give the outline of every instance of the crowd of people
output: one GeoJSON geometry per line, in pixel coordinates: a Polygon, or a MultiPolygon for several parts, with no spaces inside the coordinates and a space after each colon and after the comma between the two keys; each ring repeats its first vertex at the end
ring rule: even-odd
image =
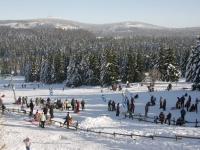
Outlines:
{"type": "MultiPolygon", "coordinates": [[[[67,99],[62,102],[61,99],[56,99],[52,101],[49,96],[46,100],[42,98],[36,98],[35,101],[31,98],[30,97],[29,101],[27,96],[21,97],[20,95],[18,99],[18,104],[21,104],[21,111],[26,111],[25,107],[26,108],[30,108],[30,114],[29,112],[30,117],[33,116],[35,120],[40,122],[40,126],[41,128],[45,128],[44,126],[46,121],[50,120],[50,119],[54,118],[54,109],[59,109],[62,111],[71,109],[75,113],[80,112],[80,106],[83,111],[85,108],[85,101],[83,98],[80,103],[79,101],[72,98],[70,105],[68,99],[67,99]],[[36,112],[33,115],[34,107],[37,106],[42,109],[42,112],[39,112],[37,108],[36,112]],[[48,118],[48,112],[50,116],[48,118]]],[[[67,125],[68,129],[71,122],[72,122],[72,118],[68,111],[66,118],[65,116],[64,120],[65,118],[65,123],[64,121],[63,125],[67,123],[67,125]]],[[[2,105],[2,108],[5,106],[3,105],[2,105]]],[[[4,109],[3,108],[2,111],[3,112],[4,109]]]]}
{"type": "MultiPolygon", "coordinates": [[[[191,104],[191,98],[190,94],[189,97],[187,94],[186,92],[186,94],[181,97],[182,98],[177,97],[178,99],[177,103],[176,101],[176,105],[175,109],[181,109],[180,112],[180,116],[176,121],[176,125],[181,125],[185,124],[185,119],[186,111],[187,111],[191,112],[196,111],[197,113],[197,106],[199,101],[196,97],[195,104],[192,104],[192,106],[190,106],[191,104]],[[188,97],[188,99],[186,103],[185,101],[185,97],[187,97],[188,96],[188,97]],[[186,106],[186,110],[185,109],[186,106]]],[[[166,118],[165,119],[165,114],[162,112],[160,112],[159,116],[155,116],[154,122],[157,122],[159,120],[161,123],[162,125],[165,121],[166,124],[167,120],[169,125],[172,123],[170,122],[172,115],[170,110],[169,112],[166,118]]],[[[167,110],[166,109],[166,99],[163,100],[161,96],[160,98],[160,104],[159,108],[164,110],[163,111],[167,110]]],[[[148,102],[145,107],[145,116],[147,116],[148,110],[149,110],[148,105],[149,107],[148,102]]]]}

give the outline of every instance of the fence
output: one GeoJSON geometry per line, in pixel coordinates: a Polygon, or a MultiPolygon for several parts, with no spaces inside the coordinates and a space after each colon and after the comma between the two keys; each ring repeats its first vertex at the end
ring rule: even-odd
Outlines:
{"type": "MultiPolygon", "coordinates": [[[[78,127],[78,120],[73,127],[73,125],[70,125],[70,128],[64,127],[62,122],[51,119],[50,120],[50,125],[52,122],[56,122],[60,124],[60,127],[65,128],[76,131],[79,130],[87,132],[96,133],[100,135],[101,134],[111,135],[115,137],[118,135],[123,136],[129,137],[132,138],[135,136],[140,137],[149,138],[153,140],[155,139],[153,138],[160,138],[175,139],[176,141],[178,140],[182,140],[182,138],[199,139],[200,139],[200,137],[192,137],[188,136],[176,135],[173,137],[166,136],[154,135],[150,135],[148,136],[144,135],[132,134],[134,133],[128,134],[124,134],[115,132],[113,133],[98,131],[96,131],[88,129],[83,129],[78,127]]],[[[13,109],[7,108],[5,110],[13,112],[21,113],[26,114],[31,111],[20,111],[20,109],[16,109],[12,108],[13,109]]],[[[132,118],[138,119],[140,118],[135,118],[134,115],[132,118]]],[[[147,121],[145,122],[153,122],[151,121],[145,120],[147,121]]],[[[196,124],[199,123],[196,119],[196,124]]],[[[145,117],[141,115],[140,115],[140,117],[145,117]]],[[[2,109],[1,107],[0,110],[2,109]]],[[[149,116],[148,118],[150,118],[149,116]]]]}
{"type": "MultiPolygon", "coordinates": [[[[158,124],[160,122],[156,121],[158,120],[154,121],[156,119],[151,117],[146,116],[142,116],[141,114],[129,116],[126,112],[124,115],[124,118],[128,118],[131,119],[129,118],[133,119],[131,120],[136,119],[140,121],[144,121],[147,122],[154,123],[158,124]],[[149,121],[148,119],[152,119],[151,120],[153,119],[153,121],[149,121]]],[[[194,124],[196,125],[194,127],[200,127],[200,126],[198,126],[198,123],[200,123],[200,121],[198,121],[197,119],[193,122],[184,122],[184,124],[191,124],[189,123],[194,124]]],[[[169,125],[173,125],[178,126],[176,125],[177,121],[175,119],[174,117],[172,120],[169,121],[173,123],[169,125]]],[[[165,124],[167,124],[166,122],[165,124]]]]}

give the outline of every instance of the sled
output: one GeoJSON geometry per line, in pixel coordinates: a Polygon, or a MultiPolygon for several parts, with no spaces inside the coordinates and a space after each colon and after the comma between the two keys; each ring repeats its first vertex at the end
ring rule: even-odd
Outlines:
{"type": "Polygon", "coordinates": [[[177,108],[176,107],[172,107],[171,110],[176,110],[177,108]]]}
{"type": "Polygon", "coordinates": [[[38,120],[32,119],[30,120],[27,121],[29,122],[38,122],[38,120]]]}
{"type": "Polygon", "coordinates": [[[190,88],[183,87],[182,89],[185,90],[190,88]]]}
{"type": "Polygon", "coordinates": [[[105,116],[108,117],[108,114],[101,114],[101,116],[105,116]]]}
{"type": "Polygon", "coordinates": [[[75,110],[74,113],[79,113],[81,111],[79,110],[75,110]]]}

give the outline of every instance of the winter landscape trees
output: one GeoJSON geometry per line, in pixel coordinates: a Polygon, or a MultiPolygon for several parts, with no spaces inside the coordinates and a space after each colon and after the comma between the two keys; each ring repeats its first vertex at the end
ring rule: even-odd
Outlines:
{"type": "Polygon", "coordinates": [[[6,74],[13,70],[17,74],[25,75],[25,82],[41,82],[45,84],[60,83],[65,81],[67,86],[76,85],[74,86],[87,85],[109,85],[115,83],[120,79],[123,83],[130,82],[142,82],[145,77],[144,73],[155,69],[159,72],[156,80],[160,80],[170,82],[176,82],[180,76],[184,76],[186,74],[187,81],[194,82],[199,82],[199,77],[198,73],[200,72],[199,65],[199,42],[197,42],[197,46],[191,49],[190,47],[195,44],[195,38],[192,36],[154,36],[134,35],[131,37],[122,38],[106,37],[97,37],[92,33],[88,31],[79,29],[75,30],[51,29],[24,29],[0,28],[0,51],[1,73],[6,74]],[[190,50],[191,51],[190,58],[189,56],[190,50]]]}

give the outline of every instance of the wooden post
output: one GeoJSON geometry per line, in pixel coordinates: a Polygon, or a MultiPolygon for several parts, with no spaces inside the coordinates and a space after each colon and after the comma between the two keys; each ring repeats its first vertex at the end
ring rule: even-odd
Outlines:
{"type": "Polygon", "coordinates": [[[61,124],[62,124],[60,121],[60,126],[61,128],[61,124]]]}
{"type": "Polygon", "coordinates": [[[99,131],[99,134],[101,134],[101,131],[99,131]]]}
{"type": "Polygon", "coordinates": [[[76,132],[78,127],[78,122],[77,120],[76,127],[76,132]]]}
{"type": "Polygon", "coordinates": [[[175,135],[176,140],[177,142],[177,135],[175,135]]]}
{"type": "Polygon", "coordinates": [[[131,136],[132,139],[133,134],[131,133],[130,137],[131,136]]]}
{"type": "Polygon", "coordinates": [[[18,108],[18,112],[19,114],[19,110],[18,108]]]}
{"type": "Polygon", "coordinates": [[[154,136],[152,134],[151,136],[152,140],[154,140],[154,136]]]}
{"type": "Polygon", "coordinates": [[[115,138],[115,131],[113,134],[115,138]]]}
{"type": "Polygon", "coordinates": [[[173,118],[173,122],[175,126],[175,118],[173,118]]]}
{"type": "Polygon", "coordinates": [[[198,122],[196,118],[195,127],[197,127],[198,122]]]}

